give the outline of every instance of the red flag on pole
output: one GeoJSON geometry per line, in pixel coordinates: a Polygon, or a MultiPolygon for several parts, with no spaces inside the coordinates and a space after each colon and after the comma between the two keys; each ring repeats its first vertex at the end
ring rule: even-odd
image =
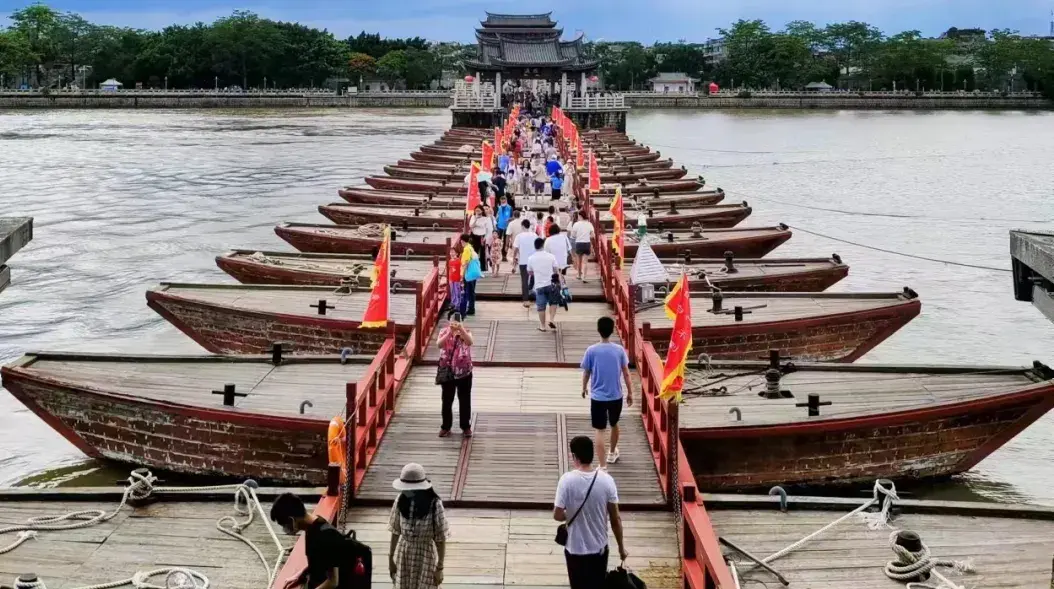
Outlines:
{"type": "Polygon", "coordinates": [[[481,162],[482,169],[487,170],[492,170],[494,165],[494,146],[487,141],[483,141],[481,149],[482,153],[481,162]]]}
{"type": "Polygon", "coordinates": [[[472,162],[469,177],[469,183],[467,190],[466,213],[471,215],[475,208],[481,204],[481,197],[478,182],[478,174],[480,170],[480,164],[477,162],[472,162]]]}
{"type": "Polygon", "coordinates": [[[687,359],[692,348],[691,304],[688,279],[686,274],[682,272],[682,276],[664,302],[665,310],[667,317],[674,321],[674,325],[665,363],[661,391],[659,397],[664,400],[675,398],[679,403],[684,383],[684,376],[687,359]]]}
{"type": "Polygon", "coordinates": [[[619,257],[619,268],[622,269],[625,256],[624,242],[625,222],[622,191],[620,186],[616,186],[615,191],[615,195],[610,205],[609,210],[613,218],[614,227],[611,245],[619,257]]]}
{"type": "Polygon", "coordinates": [[[579,139],[576,135],[574,146],[576,153],[576,168],[580,169],[585,166],[584,153],[579,139]]]}
{"type": "Polygon", "coordinates": [[[600,174],[594,152],[590,149],[589,158],[588,183],[588,190],[595,192],[599,192],[601,188],[600,174]]]}
{"type": "Polygon", "coordinates": [[[372,328],[385,327],[388,322],[390,303],[390,252],[391,230],[389,226],[385,226],[382,241],[373,267],[371,281],[371,295],[360,323],[362,328],[372,328]]]}
{"type": "Polygon", "coordinates": [[[501,127],[495,127],[494,132],[494,144],[497,154],[500,155],[504,153],[503,139],[503,135],[501,127]]]}

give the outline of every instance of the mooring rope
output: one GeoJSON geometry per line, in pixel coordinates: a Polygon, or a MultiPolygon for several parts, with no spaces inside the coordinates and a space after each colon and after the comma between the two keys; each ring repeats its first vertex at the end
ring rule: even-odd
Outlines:
{"type": "MultiPolygon", "coordinates": [[[[144,501],[154,493],[183,493],[234,490],[234,516],[228,515],[219,519],[215,525],[218,530],[245,543],[255,552],[269,577],[268,587],[273,585],[288,550],[280,541],[256,493],[254,480],[236,484],[190,487],[164,487],[154,486],[158,478],[146,469],[137,469],[130,474],[126,488],[117,507],[111,512],[100,510],[82,510],[55,516],[41,516],[30,518],[24,523],[0,528],[0,535],[18,532],[18,537],[14,542],[0,549],[0,555],[7,554],[34,537],[41,531],[62,531],[86,528],[112,520],[130,501],[144,501]],[[275,565],[271,566],[258,546],[241,532],[253,522],[258,512],[278,550],[275,565]],[[246,516],[244,520],[238,521],[237,516],[246,516]]],[[[110,589],[127,585],[142,589],[208,589],[210,581],[203,573],[180,567],[170,567],[149,571],[141,571],[129,578],[75,589],[110,589]],[[166,585],[153,585],[147,580],[158,575],[166,575],[166,585]]],[[[35,580],[30,582],[16,581],[15,589],[47,589],[43,581],[35,580]]]]}

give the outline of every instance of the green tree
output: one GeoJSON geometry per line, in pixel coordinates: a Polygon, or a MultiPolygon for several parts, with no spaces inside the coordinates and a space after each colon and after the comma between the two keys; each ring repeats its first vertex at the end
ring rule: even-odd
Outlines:
{"type": "Polygon", "coordinates": [[[254,12],[236,11],[230,16],[218,20],[211,29],[208,43],[213,55],[213,69],[219,76],[221,83],[237,82],[244,89],[250,88],[250,78],[261,83],[268,72],[267,68],[272,58],[282,52],[284,40],[273,22],[260,19],[254,12]]]}
{"type": "Polygon", "coordinates": [[[12,29],[0,31],[0,74],[4,74],[5,85],[15,82],[14,77],[25,75],[28,69],[34,62],[28,41],[20,31],[12,29]]]}
{"type": "Polygon", "coordinates": [[[25,40],[27,52],[28,64],[32,69],[36,85],[41,86],[46,83],[44,72],[45,68],[50,68],[56,60],[58,55],[57,30],[59,19],[59,14],[49,7],[41,4],[35,4],[14,12],[10,18],[14,29],[20,33],[25,40]]]}
{"type": "Polygon", "coordinates": [[[830,24],[825,27],[821,44],[829,53],[837,64],[840,75],[851,76],[856,72],[865,75],[873,63],[874,59],[883,40],[883,35],[878,29],[866,23],[855,21],[851,21],[844,23],[836,23],[830,24]]]}
{"type": "Polygon", "coordinates": [[[411,48],[403,50],[406,64],[402,75],[408,89],[427,89],[431,81],[438,79],[441,73],[439,64],[432,53],[426,50],[411,48]]]}
{"type": "Polygon", "coordinates": [[[408,63],[406,50],[395,50],[387,53],[380,58],[377,62],[377,74],[387,83],[389,88],[393,88],[397,81],[404,78],[408,63]]]}
{"type": "Polygon", "coordinates": [[[763,88],[774,84],[776,76],[769,61],[775,50],[775,43],[769,27],[761,20],[741,20],[733,23],[730,29],[718,29],[724,38],[728,56],[720,65],[715,73],[715,77],[723,85],[732,85],[750,88],[763,88]]]}

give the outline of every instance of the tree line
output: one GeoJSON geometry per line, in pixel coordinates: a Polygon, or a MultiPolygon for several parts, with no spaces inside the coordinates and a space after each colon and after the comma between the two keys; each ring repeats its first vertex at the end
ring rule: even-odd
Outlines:
{"type": "MultiPolygon", "coordinates": [[[[326,30],[266,19],[250,12],[237,11],[210,24],[174,25],[155,31],[95,24],[74,13],[62,13],[37,3],[12,13],[9,27],[0,30],[0,73],[7,87],[25,84],[36,87],[93,87],[112,77],[133,88],[137,82],[148,88],[274,87],[285,88],[357,85],[362,79],[379,79],[413,89],[426,88],[445,73],[463,76],[465,60],[475,57],[475,44],[429,42],[422,38],[395,39],[365,32],[341,40],[326,30]]],[[[924,38],[918,30],[886,35],[867,23],[853,21],[820,26],[796,20],[775,31],[761,20],[740,20],[720,31],[723,53],[714,56],[715,45],[685,43],[588,42],[583,50],[598,63],[604,87],[617,90],[650,89],[650,79],[661,72],[683,72],[704,82],[745,89],[799,89],[811,82],[825,82],[835,87],[854,90],[1036,90],[1054,94],[1054,44],[1048,39],[1027,37],[1008,30],[950,29],[939,38],[924,38]]]]}
{"type": "Polygon", "coordinates": [[[853,90],[934,90],[1041,91],[1054,94],[1054,40],[1020,35],[1016,31],[950,28],[938,38],[925,38],[917,29],[888,36],[867,23],[852,21],[819,27],[807,21],[794,21],[775,32],[762,20],[739,20],[726,29],[719,29],[722,44],[655,43],[649,47],[639,43],[595,43],[589,46],[592,57],[598,60],[606,87],[620,89],[650,89],[650,79],[661,72],[684,72],[704,82],[714,81],[722,86],[749,89],[800,89],[812,82],[824,82],[838,88],[853,90]]]}

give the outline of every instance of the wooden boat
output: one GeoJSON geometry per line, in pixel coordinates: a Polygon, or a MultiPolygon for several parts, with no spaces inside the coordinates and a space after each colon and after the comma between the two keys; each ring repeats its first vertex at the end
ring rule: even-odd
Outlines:
{"type": "MultiPolygon", "coordinates": [[[[975,501],[963,502],[905,499],[897,498],[890,505],[891,520],[875,529],[859,517],[848,518],[798,548],[766,564],[785,578],[790,587],[825,589],[866,588],[871,589],[903,589],[907,587],[951,587],[931,576],[927,582],[910,585],[888,578],[884,572],[887,563],[899,560],[890,545],[898,531],[914,532],[918,537],[906,537],[907,544],[917,539],[925,544],[932,558],[959,561],[961,569],[969,565],[970,572],[964,574],[953,567],[939,566],[934,570],[959,587],[998,587],[1002,589],[1040,589],[1051,584],[1051,555],[1054,551],[1054,509],[1048,507],[975,501]]],[[[867,503],[875,496],[869,484],[867,493],[852,498],[788,496],[786,510],[781,509],[779,497],[750,495],[703,495],[706,513],[714,534],[722,539],[722,547],[713,542],[717,560],[723,551],[733,561],[741,587],[783,587],[776,577],[724,543],[730,543],[762,560],[818,531],[867,503]]],[[[869,510],[879,512],[885,495],[880,494],[869,510]]],[[[868,518],[878,518],[879,513],[871,513],[868,518]]]]}
{"type": "MultiPolygon", "coordinates": [[[[397,163],[398,167],[439,170],[453,170],[465,173],[469,172],[469,165],[461,162],[437,162],[421,161],[410,159],[400,159],[397,163]]],[[[636,171],[668,169],[672,167],[673,159],[666,159],[653,162],[643,162],[627,166],[621,165],[598,165],[601,173],[628,172],[632,173],[636,171]]],[[[587,173],[587,168],[583,167],[578,170],[582,174],[587,173]]]]}
{"type": "MultiPolygon", "coordinates": [[[[360,254],[375,252],[381,241],[378,231],[363,232],[362,228],[348,226],[320,225],[293,223],[285,223],[275,227],[275,233],[284,240],[302,252],[360,254]]],[[[446,256],[458,233],[447,229],[437,230],[422,228],[406,232],[396,229],[392,245],[392,254],[397,256],[410,255],[433,255],[446,256]]]]}
{"type": "MultiPolygon", "coordinates": [[[[920,313],[921,305],[915,292],[905,288],[903,292],[881,293],[854,293],[692,292],[693,354],[707,354],[714,359],[751,360],[765,357],[769,350],[778,349],[789,358],[805,361],[828,361],[853,362],[900,329],[920,313]],[[738,306],[744,311],[738,320],[735,310],[738,306]]],[[[672,327],[660,300],[633,311],[635,324],[641,325],[644,338],[652,342],[662,355],[669,344],[672,327]]]]}
{"type": "MultiPolygon", "coordinates": [[[[450,155],[459,156],[465,153],[469,153],[475,157],[479,157],[481,153],[478,140],[477,142],[455,142],[436,145],[423,145],[419,148],[422,152],[443,155],[450,155]],[[461,151],[466,145],[474,147],[473,152],[461,151]]],[[[598,156],[632,156],[647,155],[651,153],[650,148],[645,146],[626,146],[622,147],[597,145],[588,147],[594,151],[598,156]]]]}
{"type": "MultiPolygon", "coordinates": [[[[389,190],[465,194],[467,189],[462,179],[455,181],[437,181],[402,179],[383,176],[367,176],[364,180],[369,185],[375,188],[389,190]]],[[[682,179],[678,180],[627,184],[622,187],[623,194],[644,193],[653,193],[657,189],[660,193],[694,191],[703,187],[704,183],[696,179],[682,179]]],[[[606,185],[602,187],[601,193],[614,193],[615,187],[611,185],[606,185]]]]}
{"type": "MultiPolygon", "coordinates": [[[[383,167],[385,173],[394,178],[417,179],[454,182],[463,180],[468,170],[452,170],[424,169],[416,166],[404,167],[396,165],[383,167]]],[[[672,168],[668,169],[642,170],[632,172],[601,173],[601,181],[610,183],[627,182],[641,180],[673,180],[681,178],[687,174],[687,170],[683,168],[672,168]]]]}
{"type": "Polygon", "coordinates": [[[245,478],[269,482],[323,484],[328,458],[326,431],[331,417],[344,414],[348,384],[360,380],[370,367],[374,355],[353,357],[343,364],[338,357],[286,357],[276,366],[269,357],[88,355],[40,353],[26,356],[2,368],[3,385],[13,396],[89,457],[176,473],[245,478]],[[223,388],[234,385],[233,406],[224,405],[223,388]]]}
{"type": "MultiPolygon", "coordinates": [[[[338,194],[348,202],[355,205],[382,205],[396,207],[404,207],[425,209],[464,210],[466,202],[465,196],[452,194],[429,194],[414,192],[379,190],[368,187],[361,187],[353,186],[338,190],[338,194]]],[[[568,208],[565,203],[552,204],[547,200],[529,200],[517,199],[516,204],[517,208],[521,209],[525,206],[535,211],[546,211],[549,206],[555,206],[562,210],[568,208]]]]}
{"type": "MultiPolygon", "coordinates": [[[[608,164],[613,165],[628,165],[632,163],[657,161],[662,157],[658,151],[639,155],[617,155],[597,154],[598,165],[608,164]]],[[[477,160],[480,154],[444,153],[440,152],[416,151],[410,154],[412,159],[420,161],[443,162],[470,162],[474,156],[477,160]]]]}
{"type": "MultiPolygon", "coordinates": [[[[669,192],[663,193],[656,191],[649,193],[633,193],[624,202],[624,206],[627,211],[636,206],[647,206],[653,208],[670,207],[686,207],[712,205],[721,202],[725,196],[725,192],[720,188],[714,189],[703,189],[685,192],[669,192]]],[[[609,194],[591,196],[593,205],[602,211],[607,210],[610,206],[613,195],[609,194]]]]}
{"type": "MultiPolygon", "coordinates": [[[[243,284],[258,284],[338,286],[349,283],[356,283],[361,286],[370,286],[375,255],[365,254],[324,254],[237,249],[216,257],[216,265],[243,284]]],[[[433,268],[438,268],[442,259],[438,256],[414,256],[410,257],[394,257],[391,261],[393,285],[415,287],[426,279],[433,268]]]]}
{"type": "MultiPolygon", "coordinates": [[[[848,275],[850,267],[836,254],[829,258],[787,258],[735,259],[733,255],[726,259],[700,259],[689,256],[682,258],[666,258],[660,260],[667,271],[668,280],[655,283],[671,287],[683,270],[688,273],[691,289],[709,291],[712,286],[729,291],[808,292],[822,292],[848,275]]],[[[622,270],[623,278],[628,285],[633,260],[627,260],[622,270]]]]}
{"type": "Polygon", "coordinates": [[[844,485],[884,479],[921,479],[953,475],[971,468],[1054,408],[1054,371],[1038,362],[1031,368],[976,366],[899,366],[746,362],[727,363],[713,362],[708,365],[691,364],[687,371],[684,401],[679,408],[679,436],[700,490],[729,491],[785,485],[844,485]],[[802,404],[820,402],[811,409],[802,404]]]}
{"type": "MultiPolygon", "coordinates": [[[[653,233],[646,237],[648,245],[661,257],[677,257],[689,253],[692,257],[709,258],[721,257],[730,250],[735,257],[754,258],[761,258],[792,237],[792,233],[787,226],[782,224],[774,227],[756,227],[693,231],[669,230],[660,236],[653,233]]],[[[627,232],[625,250],[627,258],[636,257],[639,241],[635,235],[627,232]]]]}
{"type": "Polygon", "coordinates": [[[327,205],[320,205],[318,209],[320,213],[338,225],[347,225],[388,224],[401,229],[404,233],[412,228],[446,228],[452,231],[459,230],[466,225],[464,210],[409,208],[398,208],[390,206],[375,206],[334,203],[327,205]]]}
{"type": "MultiPolygon", "coordinates": [[[[702,228],[716,228],[733,227],[747,218],[752,213],[752,209],[745,203],[737,204],[713,205],[694,208],[682,208],[672,207],[668,209],[647,209],[648,226],[655,228],[659,231],[675,228],[691,228],[695,226],[702,228]]],[[[609,229],[614,228],[614,217],[607,209],[601,209],[599,213],[599,220],[604,228],[609,229]]],[[[629,220],[633,224],[633,212],[629,211],[629,220]]]]}
{"type": "MultiPolygon", "coordinates": [[[[264,354],[277,342],[285,343],[289,354],[337,354],[348,347],[355,353],[376,353],[386,338],[386,329],[361,329],[359,323],[370,297],[369,287],[334,288],[330,287],[252,285],[162,283],[146,293],[147,305],[208,351],[220,354],[264,354]]],[[[405,346],[420,319],[416,314],[419,287],[405,286],[392,294],[390,314],[399,350],[405,346]]]]}

